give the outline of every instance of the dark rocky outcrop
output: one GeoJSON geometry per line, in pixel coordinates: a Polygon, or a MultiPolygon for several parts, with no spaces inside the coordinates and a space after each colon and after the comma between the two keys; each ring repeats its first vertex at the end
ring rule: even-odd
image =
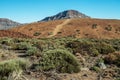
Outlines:
{"type": "MultiPolygon", "coordinates": [[[[65,19],[78,18],[90,18],[90,17],[84,14],[79,12],[80,11],[72,10],[68,10],[61,12],[53,16],[47,17],[41,20],[42,21],[47,21],[56,20],[65,19]]],[[[39,22],[40,22],[40,21],[39,20],[39,22]]]]}

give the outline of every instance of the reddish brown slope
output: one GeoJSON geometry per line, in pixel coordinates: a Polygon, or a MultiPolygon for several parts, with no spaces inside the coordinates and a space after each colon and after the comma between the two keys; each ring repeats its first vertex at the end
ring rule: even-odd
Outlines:
{"type": "Polygon", "coordinates": [[[61,24],[66,20],[58,20],[54,21],[44,22],[33,23],[29,24],[14,28],[10,29],[11,31],[18,32],[25,34],[26,34],[35,38],[46,37],[48,37],[51,33],[52,35],[52,32],[55,28],[57,25],[61,24]],[[36,36],[35,35],[36,33],[40,34],[36,36]]]}
{"type": "Polygon", "coordinates": [[[6,37],[19,38],[29,38],[31,37],[24,34],[17,32],[15,32],[7,30],[0,30],[0,37],[6,37]]]}
{"type": "Polygon", "coordinates": [[[120,20],[111,20],[95,19],[73,19],[71,22],[66,25],[64,25],[64,28],[60,31],[62,32],[61,36],[74,36],[80,38],[86,37],[89,38],[108,38],[106,39],[110,38],[108,39],[113,38],[120,38],[120,20]]]}
{"type": "Polygon", "coordinates": [[[60,29],[58,33],[53,36],[50,37],[61,37],[72,36],[80,38],[105,38],[109,39],[114,38],[120,38],[120,20],[114,20],[98,19],[72,19],[66,23],[65,24],[64,23],[66,20],[60,20],[45,22],[34,23],[30,24],[15,28],[11,29],[13,31],[22,33],[27,35],[32,36],[35,38],[48,37],[54,33],[55,31],[57,26],[60,25],[61,25],[63,26],[60,29]],[[62,25],[62,24],[63,24],[65,25],[62,25]]]}

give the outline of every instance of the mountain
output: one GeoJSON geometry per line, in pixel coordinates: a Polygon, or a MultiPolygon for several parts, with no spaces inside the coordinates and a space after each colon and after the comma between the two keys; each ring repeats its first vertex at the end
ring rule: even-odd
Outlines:
{"type": "MultiPolygon", "coordinates": [[[[79,12],[80,11],[72,10],[68,10],[61,12],[53,16],[47,17],[41,20],[42,21],[47,21],[56,20],[65,19],[78,18],[90,18],[90,17],[84,14],[79,12]]],[[[39,20],[39,22],[40,22],[40,21],[39,20]]]]}
{"type": "Polygon", "coordinates": [[[19,23],[5,18],[0,18],[0,30],[7,29],[17,26],[22,25],[19,23]]]}

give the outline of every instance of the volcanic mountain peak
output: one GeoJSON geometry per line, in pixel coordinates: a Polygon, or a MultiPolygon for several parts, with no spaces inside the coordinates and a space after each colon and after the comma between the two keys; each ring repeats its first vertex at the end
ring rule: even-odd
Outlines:
{"type": "Polygon", "coordinates": [[[0,18],[0,31],[2,29],[6,29],[17,26],[22,25],[19,23],[6,18],[0,18]]]}
{"type": "Polygon", "coordinates": [[[41,20],[42,21],[47,21],[56,20],[65,19],[78,18],[90,18],[90,17],[84,14],[79,12],[80,11],[72,10],[68,10],[61,12],[53,16],[47,17],[41,20]]]}

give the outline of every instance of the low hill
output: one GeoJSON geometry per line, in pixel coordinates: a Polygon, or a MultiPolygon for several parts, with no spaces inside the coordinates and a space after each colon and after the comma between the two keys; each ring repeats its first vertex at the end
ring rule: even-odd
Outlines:
{"type": "Polygon", "coordinates": [[[100,19],[81,18],[79,19],[67,19],[51,21],[45,22],[41,22],[33,23],[29,24],[14,28],[10,29],[11,31],[18,32],[31,36],[35,38],[40,38],[57,37],[66,37],[70,36],[80,38],[99,38],[97,39],[101,38],[105,39],[120,38],[120,20],[118,20],[100,19]]]}
{"type": "Polygon", "coordinates": [[[7,29],[17,26],[22,25],[20,23],[13,21],[9,19],[4,18],[0,18],[0,30],[1,30],[5,29],[3,30],[7,29]]]}

